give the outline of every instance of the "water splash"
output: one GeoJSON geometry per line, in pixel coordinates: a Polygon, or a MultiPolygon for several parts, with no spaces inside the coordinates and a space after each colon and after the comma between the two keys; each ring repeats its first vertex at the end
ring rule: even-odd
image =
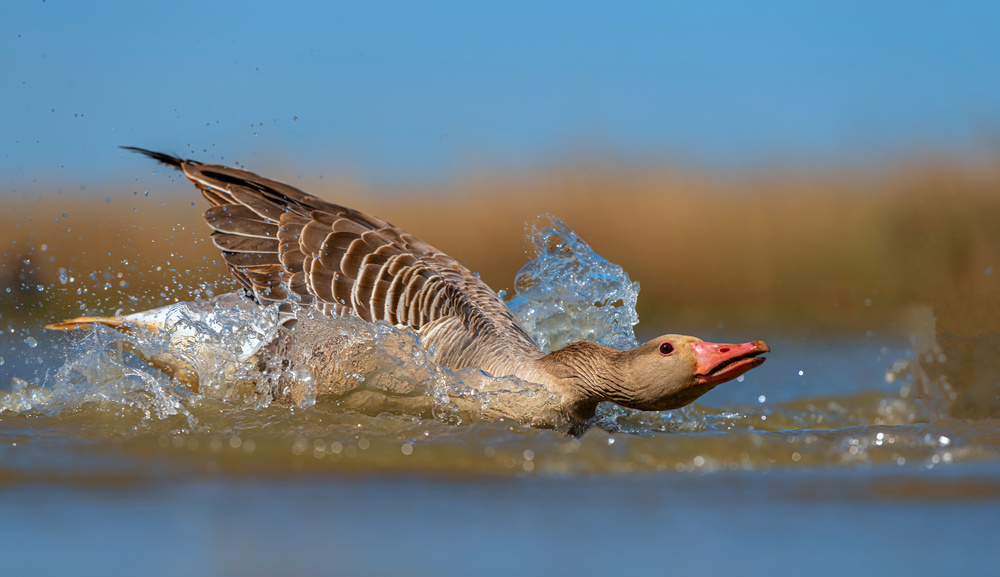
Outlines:
{"type": "Polygon", "coordinates": [[[250,380],[248,360],[263,344],[273,339],[279,330],[277,308],[249,306],[244,299],[210,299],[188,303],[181,303],[125,317],[117,330],[99,323],[74,335],[62,366],[42,379],[44,386],[23,384],[0,396],[0,410],[29,411],[51,414],[90,403],[114,411],[124,407],[136,410],[146,418],[164,419],[176,415],[184,415],[192,426],[197,422],[187,405],[203,396],[227,398],[233,383],[250,380]],[[194,374],[194,382],[200,382],[197,395],[189,388],[194,374]],[[165,372],[158,371],[167,367],[174,368],[165,372]],[[149,331],[149,326],[160,327],[149,331]]]}
{"type": "MultiPolygon", "coordinates": [[[[70,348],[68,359],[52,374],[47,374],[42,384],[31,383],[15,377],[10,391],[0,394],[0,411],[28,412],[39,415],[56,415],[66,411],[74,411],[86,406],[100,406],[115,411],[125,407],[133,409],[147,418],[163,419],[175,415],[191,416],[180,402],[191,393],[174,383],[166,376],[135,360],[127,351],[135,343],[108,328],[102,327],[89,332],[84,338],[70,348]]],[[[151,340],[143,339],[142,346],[153,346],[151,340]]]]}
{"type": "MultiPolygon", "coordinates": [[[[554,424],[555,416],[544,416],[552,394],[536,385],[509,378],[494,378],[474,369],[454,371],[436,364],[413,331],[353,318],[326,317],[309,308],[280,313],[277,306],[260,308],[239,294],[231,293],[199,301],[185,302],[122,317],[116,329],[101,326],[73,345],[70,356],[43,387],[16,387],[0,401],[0,410],[52,412],[90,402],[136,409],[147,418],[166,418],[182,414],[193,427],[197,424],[198,404],[209,399],[227,402],[233,408],[262,409],[277,399],[289,406],[302,408],[314,405],[320,392],[325,402],[374,416],[386,411],[455,424],[474,421],[484,416],[517,418],[513,406],[527,402],[539,407],[536,424],[554,424]],[[298,317],[293,336],[281,323],[291,315],[298,317]]],[[[632,325],[638,322],[635,307],[638,289],[621,267],[606,261],[557,218],[541,217],[530,229],[537,256],[518,273],[512,310],[542,346],[548,348],[579,340],[592,340],[618,349],[636,346],[632,325]]]]}
{"type": "Polygon", "coordinates": [[[517,319],[545,351],[550,352],[574,341],[590,341],[620,350],[637,347],[633,328],[639,321],[636,311],[639,283],[631,281],[622,267],[609,262],[598,254],[563,222],[552,215],[543,215],[532,224],[530,233],[536,256],[518,272],[515,281],[516,295],[508,304],[517,319]]]}
{"type": "MultiPolygon", "coordinates": [[[[940,404],[942,380],[920,370],[929,361],[899,363],[890,371],[902,394],[873,391],[838,397],[803,397],[780,403],[729,404],[724,411],[695,404],[676,411],[649,413],[602,404],[590,432],[579,441],[533,428],[539,424],[503,417],[504,403],[513,396],[545,408],[548,392],[512,379],[493,379],[474,369],[455,371],[437,365],[412,332],[387,325],[300,311],[293,341],[287,341],[278,308],[260,308],[237,294],[168,306],[131,321],[133,327],[154,321],[168,330],[149,332],[98,327],[61,343],[62,364],[34,384],[16,378],[9,392],[0,394],[0,424],[8,438],[48,425],[57,434],[133,439],[137,451],[147,451],[149,435],[162,446],[187,453],[203,451],[213,463],[217,455],[253,455],[263,467],[294,466],[386,466],[524,473],[663,471],[703,472],[727,469],[761,469],[777,465],[881,463],[922,467],[995,456],[996,441],[989,431],[975,432],[948,416],[949,404],[940,404]],[[136,357],[155,359],[164,355],[181,356],[198,389],[192,392],[181,374],[165,374],[136,357]],[[333,341],[338,351],[326,351],[322,371],[306,370],[299,355],[315,353],[314,343],[333,341]],[[340,385],[321,394],[319,383],[340,385]],[[7,418],[13,413],[34,419],[7,418]]],[[[594,340],[619,349],[634,346],[635,305],[639,288],[621,268],[598,255],[560,220],[545,216],[530,227],[537,256],[518,273],[511,309],[539,343],[550,349],[575,340],[594,340]]],[[[47,349],[48,337],[31,350],[47,349]]]]}

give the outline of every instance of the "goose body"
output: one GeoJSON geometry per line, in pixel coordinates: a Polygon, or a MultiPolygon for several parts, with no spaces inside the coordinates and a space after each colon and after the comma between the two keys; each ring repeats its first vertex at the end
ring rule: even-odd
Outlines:
{"type": "MultiPolygon", "coordinates": [[[[492,289],[455,259],[384,220],[318,198],[290,186],[240,169],[202,163],[144,149],[127,147],[183,172],[212,206],[203,215],[230,270],[258,305],[293,302],[326,315],[380,321],[414,330],[437,363],[453,369],[474,367],[496,377],[512,377],[542,386],[548,392],[546,408],[576,420],[590,419],[599,401],[608,401],[639,410],[662,410],[683,407],[722,382],[728,381],[763,363],[767,345],[761,341],[738,344],[714,344],[684,335],[663,335],[629,351],[619,351],[582,341],[546,355],[492,289]]],[[[97,323],[118,327],[165,328],[156,311],[118,318],[84,317],[49,326],[66,330],[97,323]]],[[[312,363],[328,355],[314,353],[327,345],[312,341],[312,363]]],[[[539,411],[539,406],[525,407],[524,412],[539,411]]],[[[514,406],[507,416],[518,416],[514,406]]],[[[158,364],[170,369],[168,360],[158,364]]]]}

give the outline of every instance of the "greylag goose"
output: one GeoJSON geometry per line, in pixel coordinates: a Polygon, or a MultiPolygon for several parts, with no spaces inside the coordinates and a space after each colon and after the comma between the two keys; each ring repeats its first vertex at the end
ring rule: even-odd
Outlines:
{"type": "MultiPolygon", "coordinates": [[[[545,387],[547,408],[579,422],[593,418],[597,405],[604,400],[633,409],[656,411],[683,407],[717,386],[761,365],[769,348],[762,340],[738,344],[713,344],[691,336],[665,334],[630,350],[619,351],[588,342],[575,342],[548,354],[540,349],[497,294],[458,261],[399,228],[376,217],[314,197],[295,188],[240,169],[202,163],[140,148],[125,147],[179,170],[200,190],[211,205],[204,215],[213,239],[234,276],[258,305],[295,302],[328,315],[353,316],[369,322],[381,321],[413,330],[437,363],[455,370],[473,366],[495,377],[513,377],[545,387]]],[[[69,329],[99,323],[119,327],[129,323],[130,317],[84,317],[49,326],[56,329],[69,329]]],[[[336,363],[329,354],[306,355],[321,372],[323,362],[336,363]]],[[[160,360],[165,369],[177,362],[160,360]]]]}

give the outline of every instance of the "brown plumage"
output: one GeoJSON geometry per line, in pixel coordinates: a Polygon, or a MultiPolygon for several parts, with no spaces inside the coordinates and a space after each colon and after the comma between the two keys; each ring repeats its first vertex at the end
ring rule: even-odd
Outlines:
{"type": "Polygon", "coordinates": [[[314,197],[292,187],[243,170],[199,163],[160,153],[128,147],[184,172],[213,206],[203,214],[212,231],[211,237],[234,275],[261,305],[294,299],[335,315],[355,315],[367,321],[384,321],[418,330],[425,345],[438,349],[438,361],[452,367],[477,366],[491,373],[496,370],[496,359],[514,356],[536,358],[543,354],[494,291],[459,262],[399,228],[373,216],[314,197]]]}
{"type": "MultiPolygon", "coordinates": [[[[497,294],[459,262],[397,227],[378,218],[314,197],[290,186],[238,169],[205,164],[139,148],[127,147],[182,171],[201,191],[212,206],[204,213],[214,242],[221,251],[229,269],[259,304],[294,302],[337,316],[354,315],[366,321],[382,321],[414,329],[439,363],[452,368],[477,367],[494,376],[512,376],[543,385],[558,398],[559,411],[580,419],[589,418],[600,400],[648,411],[681,407],[717,385],[760,365],[764,359],[758,355],[769,350],[761,340],[734,346],[705,343],[693,337],[665,335],[632,350],[619,352],[591,343],[575,343],[546,356],[516,320],[497,294]]],[[[89,318],[52,326],[68,329],[103,320],[89,318]]]]}

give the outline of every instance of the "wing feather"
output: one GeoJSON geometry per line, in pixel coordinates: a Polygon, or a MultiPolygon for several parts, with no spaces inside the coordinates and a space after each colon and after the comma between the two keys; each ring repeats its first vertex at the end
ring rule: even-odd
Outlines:
{"type": "Polygon", "coordinates": [[[351,314],[372,322],[381,320],[419,330],[424,343],[436,349],[439,361],[455,368],[472,364],[488,370],[501,350],[534,357],[541,353],[498,296],[475,275],[457,261],[414,236],[374,216],[319,199],[300,190],[241,169],[206,164],[141,149],[133,149],[183,171],[212,206],[204,213],[215,243],[221,250],[231,272],[258,302],[265,304],[293,299],[329,314],[351,314]]]}

